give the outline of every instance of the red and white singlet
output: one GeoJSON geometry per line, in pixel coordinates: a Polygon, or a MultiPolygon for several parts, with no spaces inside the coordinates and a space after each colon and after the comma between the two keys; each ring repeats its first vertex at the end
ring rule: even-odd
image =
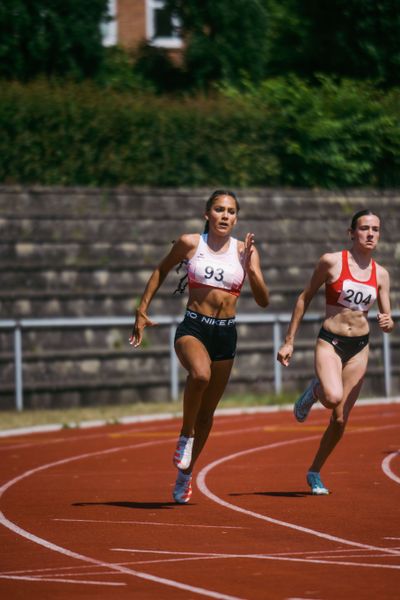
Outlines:
{"type": "Polygon", "coordinates": [[[203,233],[200,237],[199,243],[195,253],[188,263],[187,267],[189,288],[209,287],[222,289],[236,296],[239,296],[245,277],[245,273],[238,255],[238,239],[231,237],[229,247],[227,251],[221,254],[216,254],[211,251],[207,243],[207,233],[203,233]]]}
{"type": "Polygon", "coordinates": [[[377,287],[376,264],[374,260],[371,261],[372,265],[371,274],[369,280],[365,281],[360,281],[354,278],[351,273],[348,262],[348,250],[342,250],[342,266],[340,275],[338,279],[332,283],[327,283],[325,287],[326,303],[328,305],[343,307],[358,311],[367,312],[371,308],[377,297],[377,287]]]}

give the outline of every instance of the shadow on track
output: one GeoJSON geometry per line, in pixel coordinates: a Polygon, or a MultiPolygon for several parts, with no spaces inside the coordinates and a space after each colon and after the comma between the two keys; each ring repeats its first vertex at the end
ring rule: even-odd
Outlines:
{"type": "Polygon", "coordinates": [[[275,497],[301,498],[312,495],[312,493],[308,491],[267,491],[263,492],[254,492],[232,493],[228,494],[231,496],[244,496],[257,495],[275,497]]]}
{"type": "Polygon", "coordinates": [[[169,509],[174,507],[181,506],[173,502],[144,502],[122,501],[110,501],[108,502],[77,502],[72,504],[72,506],[84,507],[89,506],[111,506],[127,508],[134,509],[169,509]]]}

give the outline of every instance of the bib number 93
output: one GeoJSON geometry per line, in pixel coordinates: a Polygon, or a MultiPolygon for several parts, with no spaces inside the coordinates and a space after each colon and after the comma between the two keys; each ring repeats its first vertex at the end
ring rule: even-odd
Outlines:
{"type": "Polygon", "coordinates": [[[204,270],[205,272],[204,279],[209,279],[213,278],[214,280],[219,282],[223,281],[224,277],[224,270],[221,268],[215,268],[215,269],[211,266],[206,266],[204,270]]]}

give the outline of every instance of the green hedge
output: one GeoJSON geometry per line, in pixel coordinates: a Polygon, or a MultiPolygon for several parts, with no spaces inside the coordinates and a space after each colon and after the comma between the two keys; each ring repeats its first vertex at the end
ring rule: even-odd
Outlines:
{"type": "Polygon", "coordinates": [[[16,83],[3,85],[0,91],[0,180],[4,183],[39,183],[49,185],[115,186],[124,184],[162,186],[210,186],[222,184],[236,187],[251,186],[298,186],[327,188],[357,186],[397,187],[400,183],[400,91],[378,92],[371,85],[322,79],[316,87],[295,78],[278,78],[241,92],[226,87],[213,98],[176,99],[110,91],[88,84],[52,85],[43,81],[24,86],[16,83]]]}

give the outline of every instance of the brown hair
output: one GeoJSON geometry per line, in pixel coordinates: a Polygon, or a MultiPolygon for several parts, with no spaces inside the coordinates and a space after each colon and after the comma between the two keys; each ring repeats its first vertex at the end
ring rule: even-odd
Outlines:
{"type": "MultiPolygon", "coordinates": [[[[238,214],[240,210],[240,205],[237,197],[235,193],[230,190],[218,189],[213,192],[209,198],[206,203],[205,212],[209,212],[211,209],[215,200],[222,196],[229,196],[234,199],[236,206],[236,210],[238,214]]],[[[209,228],[209,223],[210,222],[206,221],[203,233],[207,233],[209,228]]]]}
{"type": "Polygon", "coordinates": [[[357,220],[363,216],[369,215],[373,215],[379,217],[374,211],[367,209],[363,209],[354,214],[351,221],[350,229],[353,231],[357,228],[357,220]]]}
{"type": "MultiPolygon", "coordinates": [[[[237,213],[238,213],[240,209],[240,205],[237,196],[232,190],[216,189],[211,195],[208,199],[205,208],[205,212],[209,212],[211,209],[215,201],[218,198],[222,196],[228,196],[234,199],[237,213]]],[[[185,290],[187,285],[187,271],[182,277],[181,277],[175,290],[174,294],[178,293],[182,294],[185,290]]],[[[176,269],[177,274],[182,268],[186,268],[188,261],[184,260],[179,263],[176,269]]],[[[209,227],[209,223],[207,219],[204,228],[203,233],[208,233],[209,227]]]]}

